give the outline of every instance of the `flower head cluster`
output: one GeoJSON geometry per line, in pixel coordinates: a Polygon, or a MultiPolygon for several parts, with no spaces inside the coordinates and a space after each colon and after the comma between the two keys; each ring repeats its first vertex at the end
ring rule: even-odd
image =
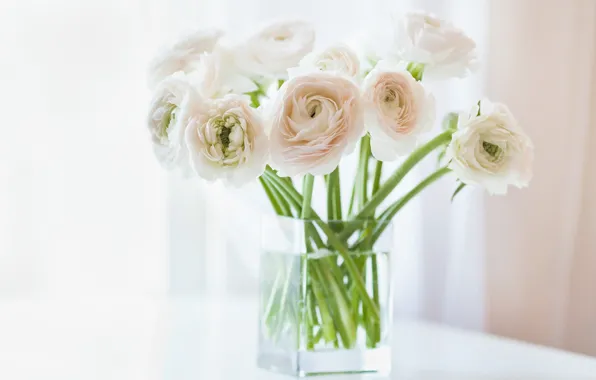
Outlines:
{"type": "MultiPolygon", "coordinates": [[[[364,135],[369,134],[372,154],[378,161],[391,161],[411,153],[432,129],[435,121],[435,100],[425,84],[427,80],[466,76],[477,67],[476,44],[463,31],[431,14],[416,12],[406,15],[389,27],[394,37],[380,52],[362,51],[344,43],[333,44],[322,49],[314,49],[315,33],[311,25],[301,21],[276,22],[268,25],[241,41],[234,41],[216,30],[202,30],[185,36],[159,54],[151,64],[149,78],[155,96],[149,109],[148,125],[156,155],[165,168],[192,169],[199,177],[209,180],[221,179],[234,185],[242,185],[260,176],[268,163],[282,175],[295,176],[308,174],[322,175],[331,173],[364,135]]],[[[470,114],[462,114],[446,153],[449,165],[463,183],[483,185],[492,193],[505,193],[507,185],[526,186],[531,175],[532,144],[505,106],[483,100],[470,114]]]]}

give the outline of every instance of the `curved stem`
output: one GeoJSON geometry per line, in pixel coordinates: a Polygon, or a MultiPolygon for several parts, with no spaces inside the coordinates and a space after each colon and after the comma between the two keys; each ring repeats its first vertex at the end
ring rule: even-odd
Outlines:
{"type": "Polygon", "coordinates": [[[292,215],[291,209],[286,201],[280,195],[266,180],[263,176],[259,176],[259,180],[271,204],[275,211],[279,215],[287,216],[291,217],[292,215]]]}
{"type": "Polygon", "coordinates": [[[451,198],[452,203],[454,199],[457,195],[457,194],[467,185],[463,182],[459,184],[459,185],[454,192],[451,197],[451,198]]]}
{"type": "Polygon", "coordinates": [[[357,214],[350,218],[351,223],[349,222],[344,226],[344,230],[338,236],[340,240],[346,240],[359,226],[359,220],[365,220],[385,199],[395,188],[399,183],[413,167],[431,152],[438,147],[451,141],[452,131],[445,131],[414,151],[390,177],[385,182],[368,202],[361,209],[357,214]]]}
{"type": "MultiPolygon", "coordinates": [[[[299,193],[294,188],[292,184],[273,174],[265,172],[264,177],[275,190],[279,193],[281,197],[288,201],[291,206],[295,209],[297,215],[301,215],[302,211],[302,204],[303,200],[299,193]],[[288,192],[288,188],[294,189],[294,192],[288,192]]],[[[311,237],[319,249],[325,246],[316,229],[312,223],[309,223],[308,226],[311,237]]]]}
{"type": "MultiPolygon", "coordinates": [[[[372,236],[373,245],[380,236],[391,220],[396,214],[401,209],[413,198],[432,183],[451,171],[448,167],[442,167],[427,177],[423,180],[409,192],[387,208],[381,215],[372,236]]],[[[367,241],[364,240],[360,240],[354,244],[354,248],[358,247],[367,241]]]]}
{"type": "Polygon", "coordinates": [[[275,198],[269,185],[266,181],[262,176],[261,177],[260,175],[259,180],[271,204],[275,211],[277,215],[283,215],[281,207],[279,203],[275,198]]]}

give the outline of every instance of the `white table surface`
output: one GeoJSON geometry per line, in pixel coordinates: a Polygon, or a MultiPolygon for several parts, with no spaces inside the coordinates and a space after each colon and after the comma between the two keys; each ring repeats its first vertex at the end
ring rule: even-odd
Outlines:
{"type": "MultiPolygon", "coordinates": [[[[74,300],[0,300],[0,379],[5,380],[188,380],[281,380],[291,378],[269,373],[255,368],[257,309],[254,300],[232,299],[177,299],[163,300],[131,298],[91,298],[74,300]]],[[[394,331],[394,369],[391,378],[401,380],[423,380],[580,379],[596,379],[596,359],[483,334],[469,332],[422,322],[398,321],[394,331]]],[[[328,376],[324,379],[360,379],[359,375],[345,376],[328,376]]]]}

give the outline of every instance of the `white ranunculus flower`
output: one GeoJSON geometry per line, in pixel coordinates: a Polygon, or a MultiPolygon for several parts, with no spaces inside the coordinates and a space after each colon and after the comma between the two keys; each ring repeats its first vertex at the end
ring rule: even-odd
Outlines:
{"type": "Polygon", "coordinates": [[[230,94],[222,98],[206,101],[204,109],[192,116],[185,132],[185,139],[190,155],[190,160],[193,168],[200,177],[211,181],[219,179],[234,186],[240,186],[253,180],[263,173],[268,159],[268,138],[264,130],[264,125],[259,113],[248,104],[246,97],[240,95],[230,94]]]}
{"type": "Polygon", "coordinates": [[[424,64],[424,79],[442,79],[452,77],[464,77],[477,68],[478,63],[475,42],[461,30],[455,27],[450,23],[431,14],[422,12],[413,12],[407,14],[398,22],[395,29],[395,39],[392,53],[402,60],[415,63],[424,64]]]}
{"type": "Polygon", "coordinates": [[[198,64],[196,71],[191,74],[193,78],[198,84],[198,88],[201,95],[207,98],[213,98],[220,97],[229,93],[234,93],[239,94],[251,92],[257,90],[257,85],[250,79],[241,73],[239,69],[234,63],[231,52],[220,48],[211,53],[205,53],[198,64]]]}
{"type": "Polygon", "coordinates": [[[482,100],[479,105],[475,106],[469,114],[460,114],[458,124],[458,129],[453,135],[452,140],[447,149],[446,156],[450,162],[449,166],[463,183],[483,186],[492,194],[506,194],[508,185],[513,185],[519,188],[526,187],[532,177],[533,145],[530,139],[523,131],[506,106],[486,100],[482,100]]]}
{"type": "Polygon", "coordinates": [[[307,55],[300,61],[299,66],[288,69],[289,77],[291,78],[313,72],[321,71],[330,72],[358,80],[360,73],[360,63],[356,52],[346,45],[338,44],[329,47],[321,51],[312,52],[307,55]]]}
{"type": "Polygon", "coordinates": [[[402,155],[409,153],[416,145],[423,133],[431,130],[435,116],[435,106],[434,97],[426,91],[422,84],[416,81],[408,71],[400,69],[398,66],[382,60],[367,76],[363,83],[363,101],[365,109],[365,121],[366,127],[371,137],[371,146],[372,154],[378,159],[384,161],[391,161],[402,155]]]}
{"type": "Polygon", "coordinates": [[[306,174],[321,175],[330,173],[336,168],[344,154],[352,151],[356,143],[363,134],[364,130],[362,116],[362,109],[359,88],[349,79],[336,75],[320,72],[293,78],[284,83],[271,105],[270,128],[272,166],[279,170],[281,175],[293,176],[306,174]]]}
{"type": "Polygon", "coordinates": [[[349,45],[356,52],[359,59],[361,71],[365,73],[369,72],[376,66],[377,62],[389,56],[388,49],[392,43],[392,36],[386,32],[385,28],[380,28],[379,25],[370,27],[365,30],[358,31],[347,40],[349,45]]]}
{"type": "Polygon", "coordinates": [[[203,54],[211,52],[222,35],[222,31],[211,29],[201,30],[183,36],[173,44],[162,50],[150,63],[148,79],[150,87],[153,88],[163,79],[176,72],[181,71],[185,73],[189,73],[197,68],[203,54]]]}
{"type": "Polygon", "coordinates": [[[287,69],[296,66],[305,55],[312,51],[314,45],[315,35],[313,27],[308,23],[300,21],[275,22],[264,28],[237,47],[236,57],[238,65],[253,76],[287,78],[287,69]]]}
{"type": "Polygon", "coordinates": [[[157,87],[148,112],[148,127],[152,139],[154,152],[161,165],[167,169],[181,168],[185,173],[189,166],[188,156],[184,138],[184,132],[188,119],[199,100],[191,82],[185,74],[178,72],[163,80],[157,87]]]}

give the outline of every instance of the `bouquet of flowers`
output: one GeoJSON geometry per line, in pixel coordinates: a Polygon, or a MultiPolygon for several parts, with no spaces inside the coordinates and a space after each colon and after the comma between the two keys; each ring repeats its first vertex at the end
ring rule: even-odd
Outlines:
{"type": "Polygon", "coordinates": [[[483,186],[490,194],[505,194],[508,186],[525,187],[530,180],[533,155],[532,143],[506,106],[483,99],[472,105],[469,112],[446,114],[440,131],[431,136],[435,122],[435,101],[424,82],[469,75],[478,64],[474,41],[450,23],[422,11],[407,14],[388,27],[393,33],[392,42],[378,51],[358,49],[342,43],[314,50],[315,32],[308,23],[297,21],[272,23],[241,42],[232,42],[218,30],[203,30],[186,36],[164,50],[150,65],[150,84],[155,92],[148,114],[148,128],[157,158],[163,166],[210,181],[219,180],[236,187],[258,179],[275,212],[282,217],[303,220],[303,248],[297,264],[300,286],[292,286],[290,273],[274,275],[262,302],[263,331],[267,339],[278,343],[289,326],[299,326],[291,345],[312,352],[319,346],[355,349],[360,343],[375,349],[385,340],[384,320],[379,287],[379,253],[374,246],[394,216],[419,192],[452,171],[458,182],[453,197],[466,185],[483,186]],[[404,178],[426,156],[434,152],[439,156],[439,167],[392,204],[383,204],[404,178]],[[358,146],[358,164],[349,199],[341,198],[340,162],[358,146]],[[326,215],[311,208],[315,177],[324,181],[327,201],[326,215]],[[383,173],[383,162],[401,160],[395,172],[383,173]]]}

